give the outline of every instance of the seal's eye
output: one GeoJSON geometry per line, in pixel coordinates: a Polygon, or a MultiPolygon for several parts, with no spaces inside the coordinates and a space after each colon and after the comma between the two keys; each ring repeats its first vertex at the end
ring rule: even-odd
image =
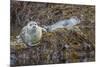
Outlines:
{"type": "Polygon", "coordinates": [[[29,25],[32,26],[32,24],[29,25]]]}
{"type": "Polygon", "coordinates": [[[37,25],[36,23],[35,25],[37,25]]]}

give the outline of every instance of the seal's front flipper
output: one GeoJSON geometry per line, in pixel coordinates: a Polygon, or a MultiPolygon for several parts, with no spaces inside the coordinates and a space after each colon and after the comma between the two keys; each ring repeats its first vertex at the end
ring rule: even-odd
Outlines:
{"type": "Polygon", "coordinates": [[[46,32],[48,31],[44,28],[42,28],[43,33],[44,32],[46,32]]]}

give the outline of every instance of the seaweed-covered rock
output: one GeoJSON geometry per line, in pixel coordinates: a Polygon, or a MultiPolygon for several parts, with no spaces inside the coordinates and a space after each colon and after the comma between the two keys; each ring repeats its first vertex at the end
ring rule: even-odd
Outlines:
{"type": "Polygon", "coordinates": [[[11,49],[11,65],[15,65],[19,66],[26,65],[32,65],[47,64],[64,63],[82,62],[87,62],[96,60],[95,59],[95,8],[94,6],[80,5],[75,5],[59,4],[43,3],[31,2],[15,1],[11,1],[11,39],[10,43],[11,49]],[[50,25],[56,22],[57,21],[69,18],[72,16],[77,16],[80,18],[83,14],[83,18],[84,18],[79,25],[76,26],[73,30],[61,29],[58,30],[51,33],[52,32],[43,33],[43,36],[38,45],[33,47],[29,48],[23,43],[17,43],[16,41],[16,37],[19,33],[23,26],[25,26],[27,23],[27,21],[34,20],[34,21],[38,21],[39,26],[46,25],[50,25]]]}
{"type": "Polygon", "coordinates": [[[91,61],[93,61],[96,59],[92,59],[95,57],[95,53],[94,51],[95,47],[94,47],[92,42],[91,42],[82,35],[78,33],[75,31],[68,30],[64,29],[62,29],[57,31],[50,33],[52,32],[44,33],[42,38],[39,44],[36,46],[29,48],[26,46],[27,47],[23,46],[26,44],[21,44],[13,45],[15,48],[14,48],[17,59],[16,65],[28,65],[33,64],[35,65],[40,64],[44,64],[59,63],[63,63],[68,62],[66,63],[75,62],[91,61]],[[19,47],[17,46],[19,45],[19,47]]]}

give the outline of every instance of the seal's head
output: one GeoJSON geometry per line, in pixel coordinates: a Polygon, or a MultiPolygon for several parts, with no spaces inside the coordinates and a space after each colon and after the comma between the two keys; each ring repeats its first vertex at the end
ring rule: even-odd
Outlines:
{"type": "Polygon", "coordinates": [[[35,21],[30,21],[27,25],[29,30],[36,29],[38,25],[37,24],[35,21]]]}
{"type": "Polygon", "coordinates": [[[74,25],[75,23],[75,25],[80,23],[80,19],[76,16],[72,16],[70,19],[70,22],[71,20],[74,25]]]}

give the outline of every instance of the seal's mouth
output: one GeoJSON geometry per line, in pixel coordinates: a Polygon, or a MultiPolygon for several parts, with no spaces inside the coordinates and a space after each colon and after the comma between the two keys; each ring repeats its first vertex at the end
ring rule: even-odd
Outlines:
{"type": "Polygon", "coordinates": [[[36,26],[33,26],[33,28],[36,28],[36,26]]]}

